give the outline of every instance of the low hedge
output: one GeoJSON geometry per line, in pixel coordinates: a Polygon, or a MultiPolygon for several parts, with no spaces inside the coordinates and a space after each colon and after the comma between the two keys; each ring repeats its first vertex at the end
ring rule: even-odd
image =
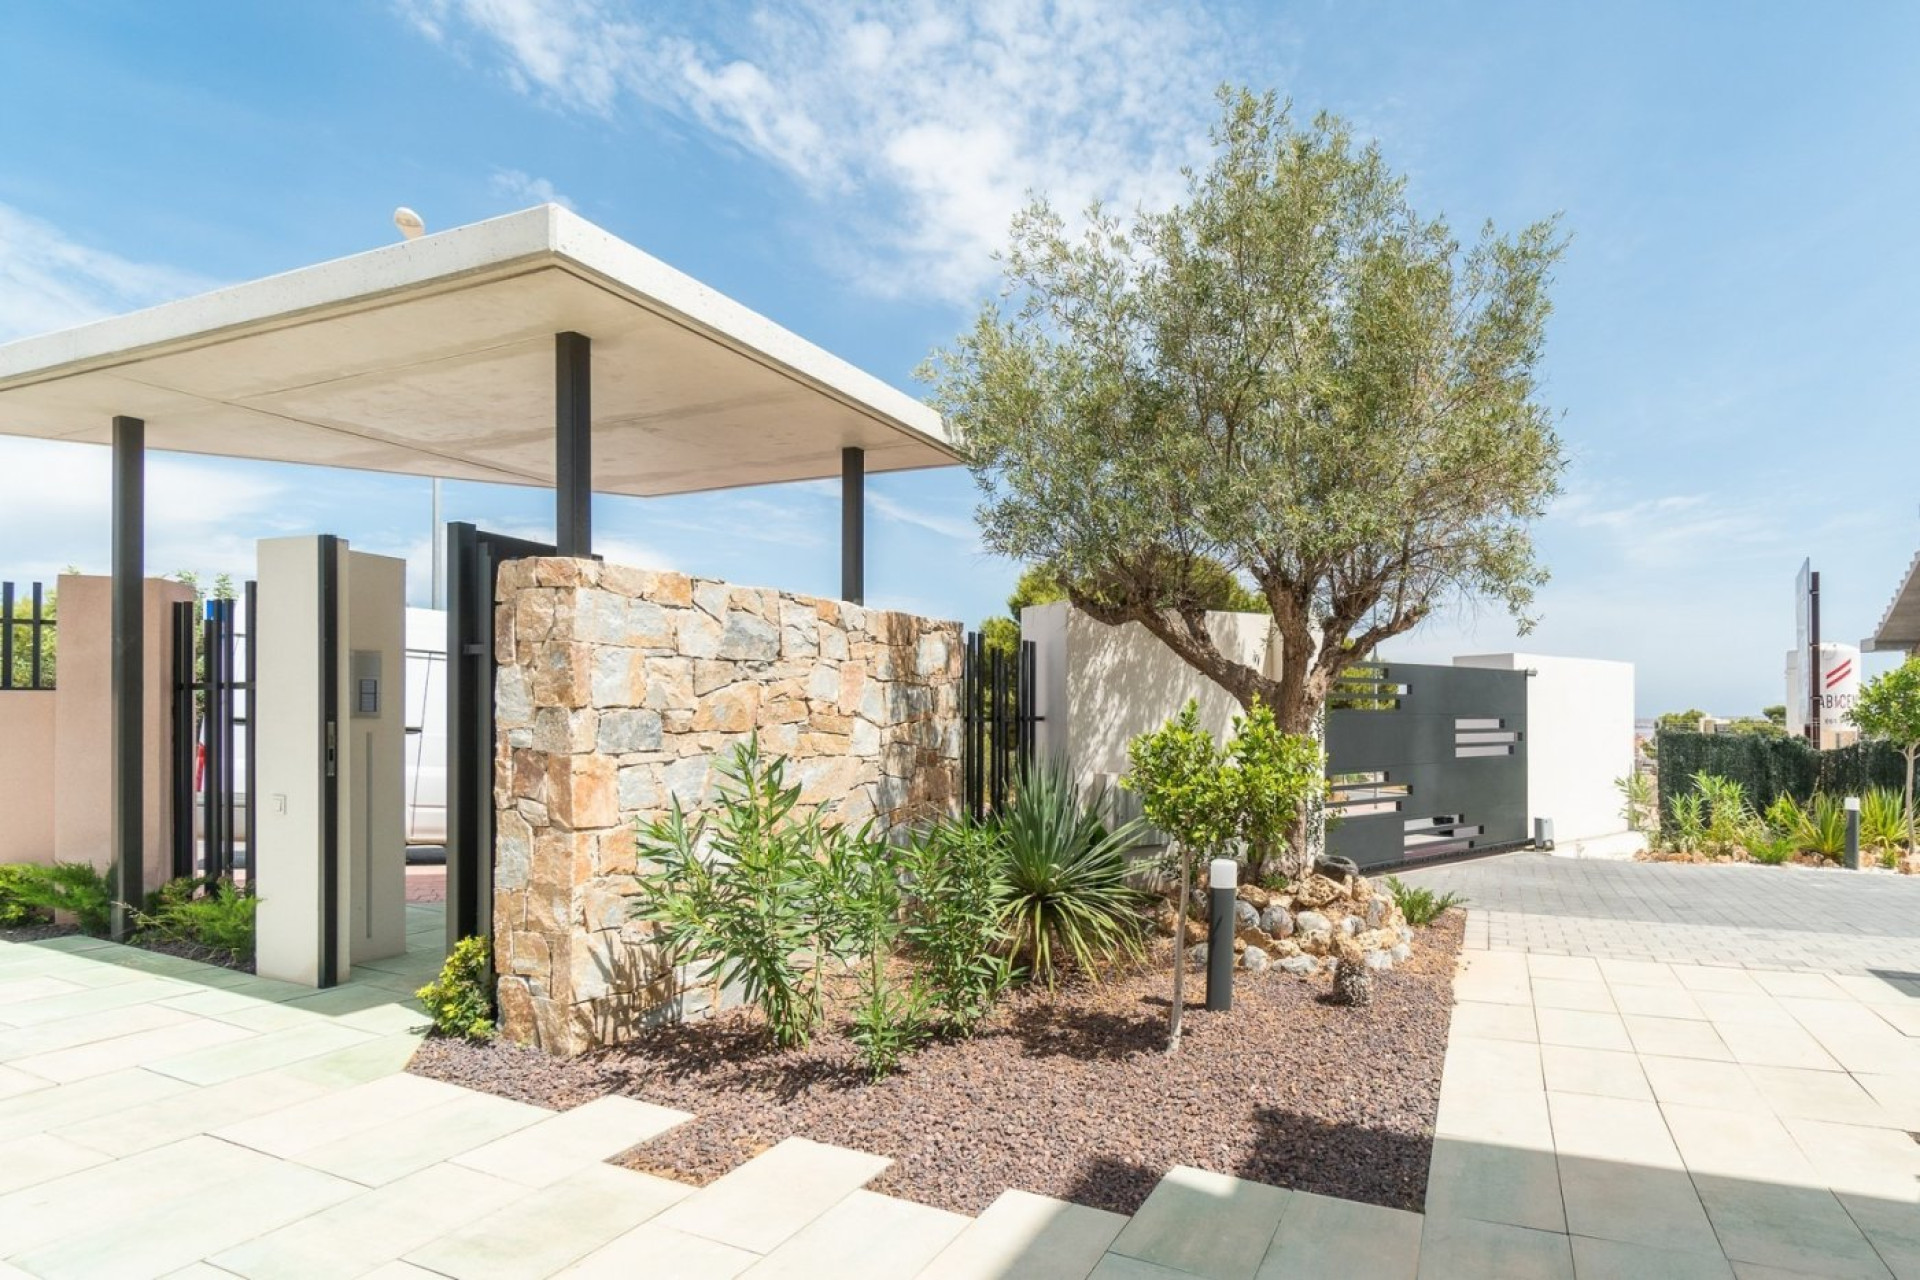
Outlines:
{"type": "Polygon", "coordinates": [[[1707,734],[1661,730],[1656,739],[1660,814],[1669,816],[1672,797],[1691,791],[1695,775],[1705,773],[1727,777],[1744,787],[1749,802],[1761,809],[1782,793],[1805,805],[1816,792],[1831,795],[1859,795],[1876,786],[1904,790],[1906,765],[1900,751],[1883,742],[1871,742],[1820,752],[1802,738],[1751,734],[1707,734]]]}

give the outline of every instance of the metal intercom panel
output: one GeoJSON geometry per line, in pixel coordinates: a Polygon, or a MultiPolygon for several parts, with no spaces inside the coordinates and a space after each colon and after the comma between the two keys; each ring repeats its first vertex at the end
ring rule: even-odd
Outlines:
{"type": "Polygon", "coordinates": [[[353,650],[350,656],[351,699],[351,714],[353,718],[377,718],[381,713],[382,683],[382,652],[375,650],[353,650]]]}

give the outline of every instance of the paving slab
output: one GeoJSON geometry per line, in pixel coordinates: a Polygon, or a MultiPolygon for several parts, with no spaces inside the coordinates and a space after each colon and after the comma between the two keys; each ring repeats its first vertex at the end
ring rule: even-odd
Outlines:
{"type": "Polygon", "coordinates": [[[1418,1280],[1574,1280],[1571,1245],[1565,1235],[1470,1219],[1429,1217],[1424,1224],[1418,1280]]]}
{"type": "Polygon", "coordinates": [[[1292,1193],[1284,1189],[1186,1166],[1176,1166],[1163,1177],[1112,1244],[1112,1252],[1214,1280],[1250,1280],[1257,1272],[1287,1210],[1292,1193]]]}
{"type": "Polygon", "coordinates": [[[1056,1277],[1060,1280],[1083,1280],[1094,1270],[1128,1220],[1122,1215],[1011,1188],[971,1222],[920,1276],[920,1280],[985,1280],[1022,1275],[1056,1277]]]}
{"type": "Polygon", "coordinates": [[[958,1214],[861,1189],[853,1191],[741,1274],[754,1280],[906,1280],[917,1275],[964,1230],[970,1219],[958,1214]]]}
{"type": "Polygon", "coordinates": [[[454,1162],[532,1187],[546,1187],[658,1135],[692,1118],[691,1114],[613,1093],[541,1120],[507,1136],[455,1156],[454,1162]]]}
{"type": "Polygon", "coordinates": [[[797,1138],[788,1138],[768,1151],[745,1162],[660,1215],[661,1225],[760,1254],[767,1254],[853,1192],[860,1189],[892,1164],[888,1158],[797,1138]]]}
{"type": "Polygon", "coordinates": [[[1469,1141],[1441,1136],[1434,1141],[1425,1206],[1427,1217],[1460,1217],[1563,1233],[1566,1225],[1557,1158],[1549,1142],[1543,1150],[1469,1141]]]}
{"type": "Polygon", "coordinates": [[[368,1186],[380,1186],[420,1171],[507,1134],[529,1126],[552,1114],[537,1107],[485,1094],[467,1094],[383,1125],[378,1128],[305,1149],[292,1158],[307,1165],[368,1186]]]}
{"type": "Polygon", "coordinates": [[[67,1125],[56,1132],[61,1137],[115,1157],[126,1156],[199,1134],[211,1133],[245,1119],[275,1112],[309,1101],[323,1092],[319,1085],[277,1072],[264,1072],[215,1086],[185,1090],[151,1103],[67,1125]]]}
{"type": "Polygon", "coordinates": [[[408,1252],[406,1261],[437,1275],[463,1280],[514,1280],[557,1273],[679,1201],[693,1190],[686,1185],[605,1164],[593,1164],[576,1169],[547,1186],[408,1252]]]}
{"type": "Polygon", "coordinates": [[[1257,1273],[1257,1280],[1286,1280],[1310,1276],[1339,1276],[1349,1280],[1413,1280],[1419,1269],[1423,1221],[1419,1214],[1297,1191],[1290,1198],[1281,1225],[1257,1273]]]}
{"type": "Polygon", "coordinates": [[[665,1226],[655,1219],[619,1237],[558,1274],[568,1280],[631,1280],[642,1275],[651,1280],[731,1280],[761,1259],[759,1254],[665,1226]]]}

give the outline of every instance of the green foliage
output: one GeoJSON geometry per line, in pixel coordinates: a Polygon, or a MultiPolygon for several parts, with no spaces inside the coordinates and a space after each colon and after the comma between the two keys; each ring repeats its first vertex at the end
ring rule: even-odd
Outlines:
{"type": "Polygon", "coordinates": [[[1235,718],[1233,736],[1227,751],[1227,773],[1249,872],[1256,879],[1265,875],[1270,865],[1281,856],[1286,837],[1308,800],[1324,787],[1324,756],[1316,739],[1309,735],[1282,733],[1271,710],[1257,698],[1245,716],[1235,718]]]}
{"type": "Polygon", "coordinates": [[[254,957],[257,898],[239,890],[231,880],[223,878],[208,886],[193,877],[172,880],[151,895],[146,910],[136,914],[136,928],[144,935],[177,942],[190,942],[226,952],[237,960],[246,961],[254,957]]]}
{"type": "Polygon", "coordinates": [[[885,843],[855,839],[837,841],[829,853],[829,888],[827,897],[846,952],[866,958],[860,979],[862,1000],[848,1035],[861,1052],[871,1079],[878,1081],[896,1069],[900,1060],[930,1034],[930,996],[917,976],[903,992],[888,970],[887,961],[903,929],[903,895],[899,873],[885,843]]]}
{"type": "Polygon", "coordinates": [[[1702,773],[1695,776],[1694,786],[1703,803],[1706,820],[1705,842],[1711,851],[1723,855],[1744,844],[1753,833],[1758,821],[1748,801],[1744,787],[1736,781],[1716,775],[1702,773]]]}
{"type": "Polygon", "coordinates": [[[1882,868],[1889,870],[1897,870],[1899,866],[1899,850],[1891,846],[1880,849],[1877,856],[1879,864],[1882,868]]]}
{"type": "Polygon", "coordinates": [[[432,1018],[435,1031],[444,1036],[481,1040],[491,1038],[495,1030],[492,1015],[494,980],[489,944],[487,938],[475,936],[461,939],[446,959],[438,977],[415,993],[432,1018]]]}
{"type": "Polygon", "coordinates": [[[985,648],[990,652],[999,652],[1011,658],[1017,656],[1022,635],[1019,622],[1014,618],[996,616],[985,619],[979,626],[985,648]]]}
{"type": "Polygon", "coordinates": [[[1916,848],[1915,777],[1916,757],[1920,757],[1920,654],[1910,654],[1901,666],[1883,672],[1863,685],[1851,713],[1854,723],[1866,737],[1889,744],[1901,752],[1904,766],[1904,806],[1906,813],[1905,839],[1910,853],[1916,848]]]}
{"type": "Polygon", "coordinates": [[[1707,718],[1707,713],[1696,708],[1690,708],[1684,711],[1665,713],[1656,718],[1656,733],[1661,734],[1675,732],[1698,733],[1702,719],[1707,718]]]}
{"type": "Polygon", "coordinates": [[[1780,737],[1786,735],[1784,725],[1766,717],[1735,717],[1719,727],[1716,732],[1730,734],[1753,734],[1772,737],[1780,737]]]}
{"type": "Polygon", "coordinates": [[[1645,832],[1652,823],[1654,800],[1653,787],[1648,775],[1636,769],[1625,776],[1614,780],[1614,787],[1620,793],[1623,803],[1621,814],[1631,832],[1645,832]]]}
{"type": "Polygon", "coordinates": [[[1535,378],[1549,307],[1548,282],[1563,245],[1551,222],[1502,238],[1489,231],[1465,251],[1444,220],[1419,214],[1380,155],[1331,115],[1299,127],[1275,96],[1224,90],[1212,159],[1190,173],[1185,199],[1164,211],[1140,211],[1129,224],[1096,207],[1081,238],[1042,200],[1016,218],[1005,257],[1007,311],[992,304],[922,371],[984,494],[978,517],[987,551],[1055,570],[1075,603],[1109,624],[1136,621],[1249,708],[1258,694],[1288,732],[1308,729],[1337,670],[1458,596],[1499,600],[1526,624],[1543,572],[1528,529],[1558,490],[1564,452],[1535,378]],[[1250,577],[1289,650],[1288,676],[1278,679],[1216,647],[1204,621],[1222,566],[1250,577]]]}
{"type": "Polygon", "coordinates": [[[1394,876],[1387,876],[1384,883],[1407,922],[1414,927],[1426,927],[1452,906],[1463,905],[1466,900],[1451,892],[1437,896],[1432,890],[1422,887],[1409,886],[1394,876]]]}
{"type": "Polygon", "coordinates": [[[1025,773],[1011,802],[993,817],[1005,857],[1000,927],[1006,932],[1011,955],[1038,980],[1054,985],[1062,962],[1070,960],[1081,970],[1097,977],[1099,961],[1122,955],[1141,955],[1141,895],[1130,883],[1126,853],[1142,835],[1138,821],[1109,828],[1106,795],[1098,792],[1084,804],[1061,762],[1038,763],[1025,773]]]}
{"type": "Polygon", "coordinates": [[[1799,831],[1804,819],[1803,811],[1797,801],[1790,795],[1783,794],[1775,797],[1763,814],[1763,822],[1769,832],[1776,836],[1792,836],[1799,831]]]}
{"type": "Polygon", "coordinates": [[[1699,849],[1705,837],[1706,827],[1704,798],[1696,791],[1673,797],[1669,806],[1667,823],[1663,826],[1662,835],[1670,846],[1682,852],[1690,853],[1699,849]]]}
{"type": "Polygon", "coordinates": [[[1135,737],[1128,744],[1130,768],[1120,784],[1139,795],[1145,822],[1165,835],[1192,860],[1204,860],[1236,838],[1239,830],[1235,789],[1211,733],[1199,725],[1197,701],[1190,699],[1183,709],[1159,729],[1135,737]]]}
{"type": "Polygon", "coordinates": [[[1790,861],[1797,851],[1797,843],[1791,834],[1774,834],[1770,832],[1757,838],[1748,845],[1748,852],[1754,860],[1767,865],[1779,865],[1790,861]]]}
{"type": "Polygon", "coordinates": [[[1886,741],[1866,741],[1834,750],[1817,751],[1804,738],[1747,734],[1707,734],[1662,732],[1658,740],[1660,810],[1667,815],[1675,795],[1691,790],[1694,775],[1705,772],[1738,781],[1749,797],[1770,798],[1785,794],[1804,804],[1817,791],[1838,795],[1862,795],[1874,786],[1903,787],[1906,767],[1901,753],[1886,741]]]}
{"type": "Polygon", "coordinates": [[[885,974],[883,957],[877,953],[861,981],[862,1001],[849,1028],[848,1037],[859,1049],[870,1079],[876,1082],[895,1072],[903,1058],[925,1041],[932,1028],[928,1017],[931,1002],[929,995],[917,977],[904,992],[885,974]]]}
{"type": "Polygon", "coordinates": [[[906,905],[901,938],[923,964],[931,1007],[939,1012],[948,1034],[969,1036],[1012,981],[1012,964],[1006,953],[1007,933],[1001,921],[1001,903],[1005,895],[1003,849],[993,827],[962,820],[937,823],[912,834],[901,850],[901,865],[906,877],[906,905]]]}
{"type": "Polygon", "coordinates": [[[111,914],[114,898],[111,879],[86,863],[56,863],[50,865],[22,864],[21,871],[15,873],[12,897],[17,904],[49,913],[57,911],[71,913],[83,932],[103,937],[111,928],[111,914]]]}
{"type": "MultiPolygon", "coordinates": [[[[33,654],[32,600],[30,592],[23,597],[16,597],[13,604],[12,622],[0,617],[0,626],[12,626],[12,659],[11,684],[14,689],[34,689],[33,654]]],[[[55,687],[57,679],[58,626],[46,626],[41,631],[41,668],[38,688],[49,689],[55,687]]],[[[48,622],[57,622],[57,591],[45,593],[42,599],[42,618],[48,622]]],[[[4,915],[0,913],[0,922],[4,922],[4,915]]]]}
{"type": "Polygon", "coordinates": [[[1861,813],[1860,824],[1862,844],[1868,847],[1883,847],[1901,844],[1906,840],[1908,829],[1906,806],[1903,795],[1897,789],[1881,787],[1868,790],[1861,798],[1861,813]]]}
{"type": "Polygon", "coordinates": [[[1810,804],[1804,808],[1796,835],[1797,846],[1803,851],[1817,854],[1831,861],[1839,861],[1844,854],[1846,846],[1846,814],[1840,798],[1821,793],[1814,796],[1810,804]]]}
{"type": "Polygon", "coordinates": [[[714,809],[691,824],[677,800],[668,815],[638,826],[639,855],[652,865],[641,872],[633,913],[660,926],[660,939],[675,961],[711,961],[722,984],[737,984],[761,1012],[776,1046],[806,1045],[819,1019],[818,962],[830,955],[846,957],[856,924],[855,886],[870,883],[860,865],[869,842],[864,835],[822,822],[818,813],[796,818],[801,788],[785,782],[786,759],[764,755],[756,737],[739,744],[719,768],[721,781],[714,809]],[[802,956],[813,956],[814,989],[808,991],[802,956]]]}
{"type": "Polygon", "coordinates": [[[49,919],[47,912],[23,894],[25,887],[36,879],[39,868],[34,864],[0,864],[0,928],[12,928],[44,923],[49,919]]]}

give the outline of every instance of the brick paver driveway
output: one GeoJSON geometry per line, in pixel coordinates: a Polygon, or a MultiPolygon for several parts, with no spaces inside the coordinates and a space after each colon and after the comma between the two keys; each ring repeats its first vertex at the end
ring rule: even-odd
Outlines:
{"type": "Polygon", "coordinates": [[[1471,904],[1469,947],[1749,968],[1859,974],[1920,975],[1920,877],[1814,868],[1619,862],[1562,858],[1538,853],[1520,853],[1402,873],[1404,881],[1463,895],[1471,904]]]}

